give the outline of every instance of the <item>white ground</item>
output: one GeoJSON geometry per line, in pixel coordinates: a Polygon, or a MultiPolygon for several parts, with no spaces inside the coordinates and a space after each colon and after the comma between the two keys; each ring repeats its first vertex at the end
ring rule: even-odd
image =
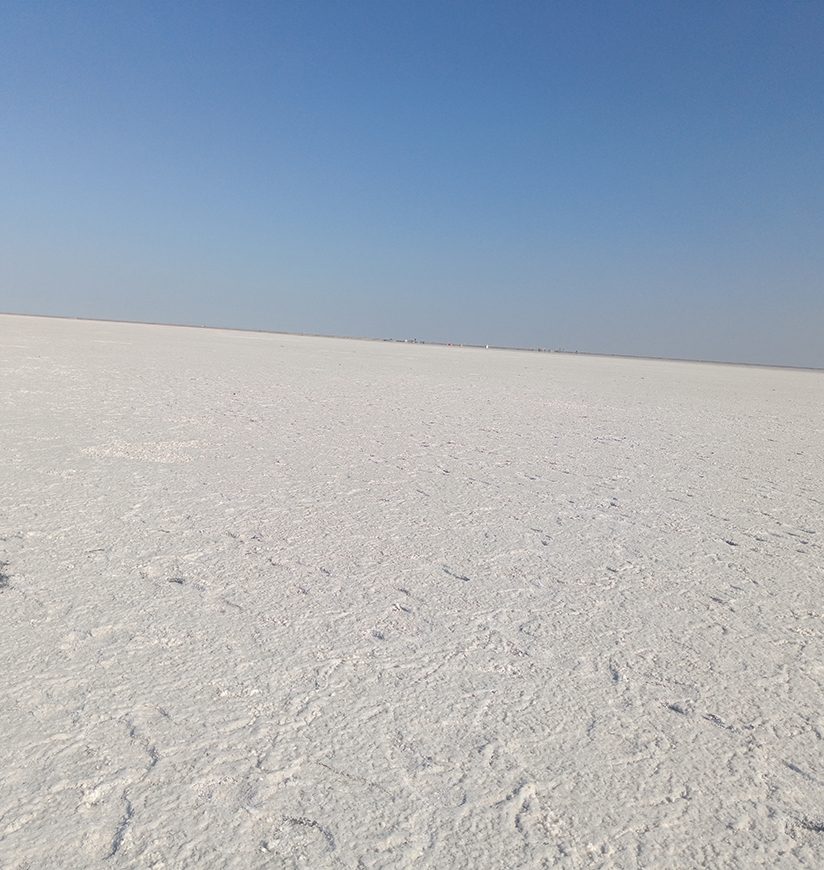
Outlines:
{"type": "Polygon", "coordinates": [[[521,867],[822,867],[824,856],[824,373],[388,344],[149,326],[1,317],[0,338],[0,597],[0,864],[3,868],[162,867],[516,868],[521,867]]]}

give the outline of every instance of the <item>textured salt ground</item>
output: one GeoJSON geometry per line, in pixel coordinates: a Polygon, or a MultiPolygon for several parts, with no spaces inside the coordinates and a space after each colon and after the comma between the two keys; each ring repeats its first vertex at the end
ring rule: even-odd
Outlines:
{"type": "Polygon", "coordinates": [[[166,327],[1,317],[0,325],[0,867],[197,867],[822,867],[824,859],[824,374],[812,372],[387,344],[166,327]]]}

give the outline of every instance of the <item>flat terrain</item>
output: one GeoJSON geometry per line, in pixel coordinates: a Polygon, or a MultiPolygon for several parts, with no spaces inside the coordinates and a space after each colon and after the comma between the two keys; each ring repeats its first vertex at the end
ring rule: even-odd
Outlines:
{"type": "Polygon", "coordinates": [[[213,868],[822,867],[824,859],[824,374],[815,372],[377,343],[223,331],[8,317],[0,322],[0,862],[2,868],[213,868]]]}

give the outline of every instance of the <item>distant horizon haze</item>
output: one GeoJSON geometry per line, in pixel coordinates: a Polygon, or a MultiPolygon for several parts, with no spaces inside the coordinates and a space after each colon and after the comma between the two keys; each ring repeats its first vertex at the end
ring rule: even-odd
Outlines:
{"type": "Polygon", "coordinates": [[[418,337],[409,337],[386,335],[322,333],[306,331],[298,332],[247,326],[231,326],[209,323],[194,323],[172,321],[127,320],[86,316],[45,314],[11,311],[0,311],[0,317],[40,318],[94,323],[209,330],[269,335],[339,340],[401,344],[476,350],[482,349],[534,353],[550,353],[621,359],[769,368],[774,369],[788,369],[824,373],[824,366],[807,366],[790,364],[749,362],[706,358],[656,356],[640,354],[616,353],[561,347],[556,347],[430,340],[418,337]]]}
{"type": "Polygon", "coordinates": [[[549,349],[603,354],[824,368],[824,5],[761,2],[628,4],[511,2],[390,3],[140,2],[126,5],[8,1],[0,12],[0,310],[27,314],[549,349]]]}

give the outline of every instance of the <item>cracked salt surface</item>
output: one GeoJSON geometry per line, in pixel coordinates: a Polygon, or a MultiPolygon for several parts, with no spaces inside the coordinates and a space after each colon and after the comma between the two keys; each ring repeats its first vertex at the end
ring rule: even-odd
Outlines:
{"type": "Polygon", "coordinates": [[[811,372],[403,345],[137,325],[0,317],[0,652],[5,667],[0,700],[0,867],[28,867],[824,867],[824,374],[811,372]]]}

